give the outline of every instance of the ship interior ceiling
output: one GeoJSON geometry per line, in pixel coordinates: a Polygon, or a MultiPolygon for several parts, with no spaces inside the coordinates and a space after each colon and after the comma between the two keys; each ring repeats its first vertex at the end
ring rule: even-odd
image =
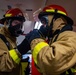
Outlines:
{"type": "Polygon", "coordinates": [[[74,23],[74,29],[76,32],[76,14],[75,16],[76,12],[76,8],[75,10],[76,2],[76,0],[0,0],[0,18],[2,18],[4,13],[9,9],[12,8],[17,7],[22,9],[24,13],[25,17],[28,17],[26,18],[32,21],[34,21],[33,15],[36,14],[38,14],[43,7],[48,5],[51,4],[57,4],[62,6],[67,10],[68,16],[69,16],[73,19],[74,23]]]}

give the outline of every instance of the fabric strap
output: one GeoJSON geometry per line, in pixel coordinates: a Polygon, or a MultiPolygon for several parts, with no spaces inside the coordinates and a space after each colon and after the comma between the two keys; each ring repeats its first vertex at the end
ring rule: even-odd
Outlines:
{"type": "Polygon", "coordinates": [[[8,48],[11,58],[13,59],[15,63],[19,64],[20,60],[20,59],[17,54],[15,49],[11,50],[10,49],[10,44],[7,40],[4,35],[0,34],[0,38],[1,38],[8,48]]]}

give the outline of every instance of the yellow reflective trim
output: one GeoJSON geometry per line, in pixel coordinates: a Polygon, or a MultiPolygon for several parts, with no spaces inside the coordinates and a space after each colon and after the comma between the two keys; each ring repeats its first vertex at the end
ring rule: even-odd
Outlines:
{"type": "Polygon", "coordinates": [[[67,74],[69,74],[67,70],[66,73],[67,74]]]}
{"type": "Polygon", "coordinates": [[[76,72],[76,69],[72,68],[71,69],[71,70],[73,73],[76,72]]]}
{"type": "Polygon", "coordinates": [[[58,10],[58,13],[65,15],[67,14],[63,12],[58,10]]]}
{"type": "Polygon", "coordinates": [[[47,9],[46,12],[55,12],[55,10],[51,10],[47,9]]]}
{"type": "MultiPolygon", "coordinates": [[[[76,72],[76,69],[72,68],[71,67],[71,72],[74,73],[76,72]]],[[[69,74],[67,70],[66,73],[67,74],[69,74]]]]}
{"type": "MultiPolygon", "coordinates": [[[[66,13],[62,11],[57,10],[59,11],[56,12],[64,15],[66,15],[66,13]]],[[[56,11],[52,9],[52,10],[47,9],[46,12],[54,12],[56,11]]]]}
{"type": "Polygon", "coordinates": [[[39,43],[35,46],[32,54],[33,54],[33,57],[36,64],[37,64],[37,56],[39,52],[43,47],[48,46],[50,46],[45,42],[41,42],[39,43]]]}
{"type": "Polygon", "coordinates": [[[11,14],[6,14],[5,17],[11,17],[13,15],[11,14]]]}
{"type": "Polygon", "coordinates": [[[15,50],[13,49],[9,51],[10,55],[14,61],[18,64],[19,64],[20,60],[20,59],[17,54],[15,50]]]}

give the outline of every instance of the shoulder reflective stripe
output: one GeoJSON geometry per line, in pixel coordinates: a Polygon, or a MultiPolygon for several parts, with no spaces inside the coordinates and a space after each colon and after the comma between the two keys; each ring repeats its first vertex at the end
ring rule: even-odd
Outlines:
{"type": "Polygon", "coordinates": [[[10,55],[14,61],[18,64],[19,64],[20,60],[20,59],[17,54],[15,50],[14,49],[9,51],[10,55]]]}
{"type": "Polygon", "coordinates": [[[50,46],[45,42],[41,42],[37,44],[34,48],[33,53],[33,57],[36,64],[37,64],[37,56],[39,52],[43,47],[48,46],[50,46]]]}

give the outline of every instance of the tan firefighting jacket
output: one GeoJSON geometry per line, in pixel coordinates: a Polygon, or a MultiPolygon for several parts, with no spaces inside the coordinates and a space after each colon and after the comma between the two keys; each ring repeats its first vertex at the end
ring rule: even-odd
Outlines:
{"type": "MultiPolygon", "coordinates": [[[[20,54],[14,49],[16,46],[16,38],[15,37],[11,37],[10,33],[9,32],[6,27],[2,27],[1,29],[0,27],[0,34],[3,34],[6,38],[10,44],[10,49],[9,51],[6,45],[0,37],[0,75],[21,75],[20,70],[20,63],[18,63],[15,61],[15,57],[16,58],[20,58],[20,54]]],[[[20,60],[21,59],[19,59],[19,60],[20,60]]]]}
{"type": "Polygon", "coordinates": [[[74,69],[72,69],[75,73],[76,71],[76,32],[70,31],[65,31],[61,33],[60,33],[56,41],[51,43],[52,44],[47,44],[44,40],[40,38],[34,39],[31,43],[31,47],[33,56],[35,63],[36,64],[38,69],[42,74],[43,75],[59,75],[64,72],[70,68],[74,66],[74,69]]]}

